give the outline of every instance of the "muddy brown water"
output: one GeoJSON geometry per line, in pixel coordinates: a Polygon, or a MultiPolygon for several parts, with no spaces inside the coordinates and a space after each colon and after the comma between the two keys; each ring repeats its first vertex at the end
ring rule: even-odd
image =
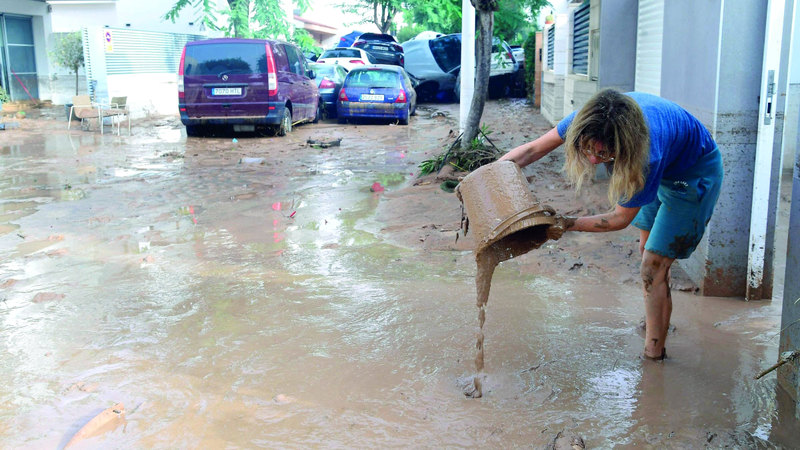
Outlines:
{"type": "MultiPolygon", "coordinates": [[[[0,420],[0,448],[60,448],[91,419],[118,402],[126,405],[125,425],[90,441],[100,448],[343,447],[514,447],[545,445],[564,427],[578,431],[590,448],[638,446],[701,447],[707,442],[773,442],[785,427],[773,375],[757,382],[751,378],[776,360],[780,302],[744,302],[676,293],[669,361],[651,366],[640,360],[642,338],[635,329],[642,315],[640,286],[609,278],[588,265],[571,271],[531,270],[540,258],[570,242],[547,243],[538,250],[500,264],[493,273],[491,314],[486,315],[483,399],[465,399],[456,380],[474,374],[475,262],[472,251],[425,248],[419,237],[403,240],[385,229],[394,226],[432,232],[416,219],[422,200],[458,212],[458,199],[437,189],[418,194],[407,188],[417,165],[455,124],[419,115],[409,127],[323,124],[299,127],[287,138],[187,139],[173,121],[135,125],[132,138],[63,129],[64,122],[22,123],[18,132],[0,135],[0,420]],[[315,149],[302,146],[308,138],[343,137],[341,148],[315,149]],[[265,157],[265,164],[238,164],[243,157],[265,157]],[[387,188],[379,195],[368,190],[375,181],[387,188]]],[[[523,105],[494,102],[487,107],[486,119],[500,136],[506,117],[534,117],[523,105]]],[[[455,232],[434,230],[452,242],[455,232]]],[[[577,236],[579,244],[596,237],[577,236]]]]}

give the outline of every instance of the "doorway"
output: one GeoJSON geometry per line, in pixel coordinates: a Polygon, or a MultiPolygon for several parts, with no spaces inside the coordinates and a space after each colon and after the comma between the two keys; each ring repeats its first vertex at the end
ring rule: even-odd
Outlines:
{"type": "Polygon", "coordinates": [[[12,100],[31,100],[39,98],[38,87],[38,78],[35,57],[35,50],[31,17],[0,14],[0,83],[10,96],[12,100]]]}

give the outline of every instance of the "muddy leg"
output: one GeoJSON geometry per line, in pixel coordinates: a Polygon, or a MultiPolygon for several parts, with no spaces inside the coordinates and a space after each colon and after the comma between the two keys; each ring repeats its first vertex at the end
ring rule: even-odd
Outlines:
{"type": "Polygon", "coordinates": [[[665,342],[672,310],[672,302],[669,284],[669,270],[674,259],[663,256],[644,250],[641,268],[645,306],[646,323],[645,338],[645,356],[652,358],[661,357],[664,351],[665,342]]]}

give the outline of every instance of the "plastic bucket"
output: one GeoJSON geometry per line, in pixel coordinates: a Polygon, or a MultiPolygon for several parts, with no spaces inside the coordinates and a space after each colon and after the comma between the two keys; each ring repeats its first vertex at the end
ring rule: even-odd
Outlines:
{"type": "Polygon", "coordinates": [[[502,161],[483,166],[466,176],[456,189],[457,196],[462,203],[466,217],[464,228],[465,235],[472,228],[477,244],[476,257],[489,248],[497,254],[499,262],[521,255],[541,246],[547,239],[547,229],[556,222],[556,212],[548,206],[540,204],[531,192],[527,181],[518,165],[511,161],[502,161]]]}

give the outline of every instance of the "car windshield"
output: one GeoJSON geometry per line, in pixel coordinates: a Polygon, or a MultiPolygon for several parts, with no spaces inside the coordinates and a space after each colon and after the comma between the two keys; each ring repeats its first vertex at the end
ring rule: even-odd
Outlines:
{"type": "Polygon", "coordinates": [[[327,76],[332,77],[334,74],[334,67],[329,65],[319,65],[315,64],[311,66],[317,77],[322,77],[327,76]]]}
{"type": "Polygon", "coordinates": [[[361,58],[361,55],[359,51],[354,49],[342,49],[340,50],[329,50],[325,51],[319,59],[328,58],[361,58]]]}
{"type": "Polygon", "coordinates": [[[442,71],[449,72],[460,65],[461,61],[461,44],[460,37],[456,36],[446,36],[436,39],[430,40],[429,45],[431,52],[442,71]]]}
{"type": "Polygon", "coordinates": [[[186,46],[184,69],[185,75],[212,75],[219,76],[229,74],[250,74],[267,72],[266,54],[264,44],[242,43],[227,43],[223,44],[210,44],[186,46]]]}
{"type": "Polygon", "coordinates": [[[399,73],[391,70],[358,70],[350,73],[348,77],[347,86],[378,88],[384,88],[397,87],[399,79],[399,73]]]}

